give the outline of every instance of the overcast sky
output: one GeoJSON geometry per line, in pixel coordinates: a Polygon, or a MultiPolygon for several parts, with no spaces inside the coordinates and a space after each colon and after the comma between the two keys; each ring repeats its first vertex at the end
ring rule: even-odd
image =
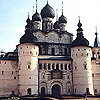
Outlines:
{"type": "MultiPolygon", "coordinates": [[[[27,20],[28,11],[30,14],[30,19],[31,17],[35,11],[35,0],[0,0],[0,50],[10,51],[14,50],[16,46],[19,42],[20,37],[24,34],[25,27],[26,23],[26,18],[27,20]],[[34,5],[34,10],[33,8],[34,5]]],[[[76,36],[77,25],[78,21],[78,16],[82,17],[81,18],[81,21],[83,25],[84,35],[90,42],[90,45],[93,45],[94,39],[95,38],[96,26],[97,26],[98,33],[100,33],[100,4],[100,0],[63,0],[64,4],[64,14],[67,18],[68,21],[67,26],[67,31],[72,33],[76,36]]],[[[58,16],[62,15],[61,14],[62,2],[62,0],[48,0],[49,3],[55,10],[55,12],[57,8],[58,10],[58,16]]],[[[41,9],[46,5],[47,1],[47,0],[38,0],[38,11],[40,14],[41,9]]],[[[99,35],[99,41],[100,39],[100,34],[99,35]]]]}

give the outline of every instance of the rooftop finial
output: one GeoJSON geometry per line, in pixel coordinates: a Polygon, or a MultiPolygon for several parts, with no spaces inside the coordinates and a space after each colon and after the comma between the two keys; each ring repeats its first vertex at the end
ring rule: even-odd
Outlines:
{"type": "Polygon", "coordinates": [[[80,16],[78,16],[79,20],[78,25],[77,25],[80,29],[82,25],[82,23],[80,21],[80,16]]]}
{"type": "Polygon", "coordinates": [[[28,17],[26,21],[28,25],[30,23],[29,12],[28,13],[28,17]]]}
{"type": "Polygon", "coordinates": [[[63,0],[62,2],[62,16],[63,14],[63,0]]]}
{"type": "Polygon", "coordinates": [[[96,25],[96,30],[95,35],[96,35],[95,39],[94,43],[94,47],[98,47],[98,38],[97,34],[98,35],[97,31],[97,27],[96,25]]]}
{"type": "Polygon", "coordinates": [[[29,11],[28,13],[28,19],[29,17],[29,11]]]}
{"type": "Polygon", "coordinates": [[[97,25],[96,27],[96,34],[97,32],[97,25]]]}
{"type": "Polygon", "coordinates": [[[80,23],[80,16],[78,16],[79,20],[80,23]]]}
{"type": "Polygon", "coordinates": [[[34,4],[33,6],[33,14],[34,12],[34,4]]]}
{"type": "Polygon", "coordinates": [[[56,22],[58,19],[58,9],[56,9],[56,22]]]}
{"type": "Polygon", "coordinates": [[[37,11],[37,0],[36,1],[36,13],[37,11]]]}
{"type": "Polygon", "coordinates": [[[47,0],[47,4],[48,4],[48,0],[47,0]]]}

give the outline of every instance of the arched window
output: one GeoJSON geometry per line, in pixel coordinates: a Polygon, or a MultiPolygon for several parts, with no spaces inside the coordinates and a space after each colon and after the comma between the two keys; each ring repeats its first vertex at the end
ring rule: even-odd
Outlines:
{"type": "Polygon", "coordinates": [[[53,62],[52,67],[53,71],[55,68],[55,64],[53,62]]]}
{"type": "Polygon", "coordinates": [[[65,64],[65,70],[67,70],[67,64],[65,64]]]}
{"type": "Polygon", "coordinates": [[[2,76],[4,73],[4,71],[2,71],[2,76]]]}
{"type": "Polygon", "coordinates": [[[52,48],[51,50],[51,54],[54,55],[55,55],[55,48],[52,48]]]}
{"type": "Polygon", "coordinates": [[[87,70],[87,64],[86,61],[83,65],[85,70],[87,70]]]}
{"type": "Polygon", "coordinates": [[[61,64],[61,70],[63,70],[63,64],[61,64]]]}
{"type": "Polygon", "coordinates": [[[75,67],[74,65],[76,71],[77,67],[75,64],[75,67]]]}
{"type": "Polygon", "coordinates": [[[69,64],[68,67],[69,70],[71,70],[71,64],[69,64]]]}
{"type": "Polygon", "coordinates": [[[89,54],[90,53],[87,53],[87,57],[89,54]]]}
{"type": "Polygon", "coordinates": [[[76,94],[77,91],[75,87],[74,91],[76,94]]]}
{"type": "Polygon", "coordinates": [[[39,69],[42,69],[42,64],[40,62],[39,67],[39,69]]]}
{"type": "Polygon", "coordinates": [[[44,63],[44,68],[46,71],[46,63],[44,63]]]}
{"type": "Polygon", "coordinates": [[[70,79],[70,76],[68,74],[67,79],[70,79]]]}
{"type": "Polygon", "coordinates": [[[80,49],[77,50],[80,51],[80,49]]]}
{"type": "Polygon", "coordinates": [[[68,90],[69,94],[71,92],[69,88],[68,90]]]}
{"type": "Polygon", "coordinates": [[[31,69],[30,65],[26,66],[29,68],[27,69],[31,69]]]}
{"type": "Polygon", "coordinates": [[[92,55],[92,57],[95,58],[95,54],[93,50],[92,55]]]}
{"type": "Polygon", "coordinates": [[[68,51],[67,53],[67,48],[65,48],[64,51],[64,55],[67,55],[68,51]]]}
{"type": "Polygon", "coordinates": [[[42,53],[42,49],[43,48],[39,47],[39,52],[41,56],[42,53]]]}
{"type": "Polygon", "coordinates": [[[59,64],[56,64],[56,69],[59,70],[59,64]]]}
{"type": "Polygon", "coordinates": [[[30,51],[30,54],[32,54],[32,51],[30,51]]]}
{"type": "Polygon", "coordinates": [[[49,62],[48,65],[48,70],[52,69],[50,68],[51,64],[49,62]]]}
{"type": "Polygon", "coordinates": [[[16,79],[16,77],[13,78],[16,79]]]}

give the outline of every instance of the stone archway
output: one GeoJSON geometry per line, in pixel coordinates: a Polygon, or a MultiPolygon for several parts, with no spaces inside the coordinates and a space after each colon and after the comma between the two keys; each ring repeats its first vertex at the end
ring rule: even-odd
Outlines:
{"type": "Polygon", "coordinates": [[[56,84],[52,86],[52,96],[55,97],[59,97],[61,94],[61,89],[60,85],[56,84]]]}

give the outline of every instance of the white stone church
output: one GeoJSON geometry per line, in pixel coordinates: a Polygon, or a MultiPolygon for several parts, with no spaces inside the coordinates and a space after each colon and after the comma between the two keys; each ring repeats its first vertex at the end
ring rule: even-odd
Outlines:
{"type": "Polygon", "coordinates": [[[25,27],[25,31],[24,35],[20,38],[20,41],[16,48],[13,52],[4,53],[2,52],[0,56],[0,96],[7,96],[13,93],[20,96],[29,95],[40,95],[44,96],[49,95],[55,96],[66,95],[81,95],[85,94],[92,95],[96,95],[100,94],[100,46],[98,42],[98,35],[96,31],[95,35],[94,46],[89,46],[89,41],[84,37],[83,33],[82,24],[79,18],[77,33],[77,36],[75,40],[73,40],[73,34],[68,32],[66,29],[67,19],[64,15],[63,12],[63,8],[61,16],[55,21],[57,22],[53,22],[53,18],[55,17],[55,13],[53,8],[50,6],[48,2],[47,3],[43,8],[39,14],[37,10],[37,3],[36,6],[36,11],[30,19],[28,15],[27,21],[26,19],[27,24],[25,27]]]}

